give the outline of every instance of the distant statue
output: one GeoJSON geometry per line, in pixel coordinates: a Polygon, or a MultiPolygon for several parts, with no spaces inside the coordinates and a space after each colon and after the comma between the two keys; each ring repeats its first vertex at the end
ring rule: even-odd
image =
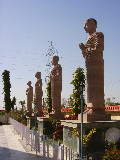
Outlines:
{"type": "Polygon", "coordinates": [[[53,66],[54,66],[52,70],[50,75],[51,85],[51,90],[52,106],[55,114],[56,113],[61,113],[61,99],[62,83],[62,68],[60,64],[58,64],[59,58],[58,56],[53,56],[52,61],[51,61],[53,66]]]}
{"type": "Polygon", "coordinates": [[[37,72],[35,75],[36,79],[37,77],[37,82],[35,84],[35,88],[36,100],[36,104],[37,116],[39,116],[42,112],[42,95],[43,97],[42,85],[41,72],[37,72]]]}
{"type": "Polygon", "coordinates": [[[97,25],[97,21],[95,19],[91,18],[89,19],[87,19],[84,24],[84,28],[85,30],[89,35],[86,41],[86,44],[80,43],[79,46],[82,51],[82,54],[85,59],[86,65],[86,70],[87,88],[87,107],[89,107],[92,109],[92,113],[100,112],[104,112],[105,111],[104,108],[104,61],[103,57],[104,45],[104,36],[102,32],[96,32],[97,25]]]}
{"type": "Polygon", "coordinates": [[[26,115],[28,115],[32,114],[32,108],[33,94],[33,87],[31,85],[31,81],[30,81],[26,84],[29,86],[26,91],[27,99],[27,111],[26,115]]]}

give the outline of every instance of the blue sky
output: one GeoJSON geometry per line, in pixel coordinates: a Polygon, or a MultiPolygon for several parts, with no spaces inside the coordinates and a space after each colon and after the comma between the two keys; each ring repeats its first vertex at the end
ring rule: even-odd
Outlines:
{"type": "MultiPolygon", "coordinates": [[[[105,47],[104,51],[105,69],[105,99],[115,97],[115,102],[120,102],[120,72],[119,68],[120,54],[120,10],[119,8],[120,4],[120,0],[98,0],[100,1],[92,0],[0,0],[0,75],[5,70],[10,70],[10,81],[12,86],[11,91],[11,99],[14,95],[17,99],[17,105],[19,108],[19,101],[26,100],[26,93],[27,83],[29,80],[32,81],[33,88],[36,82],[35,73],[40,70],[42,76],[44,96],[45,98],[45,87],[46,89],[45,77],[49,74],[45,71],[49,58],[47,55],[51,40],[54,46],[54,48],[58,51],[59,61],[63,69],[63,83],[62,98],[68,98],[72,92],[72,87],[73,87],[70,83],[72,79],[72,73],[75,72],[76,68],[79,67],[85,68],[85,64],[79,48],[78,44],[82,42],[84,43],[88,35],[85,32],[83,27],[84,21],[88,18],[95,18],[98,22],[98,26],[97,31],[103,32],[105,37],[105,47]]],[[[1,76],[0,81],[0,110],[4,106],[2,93],[3,85],[1,76]]]]}

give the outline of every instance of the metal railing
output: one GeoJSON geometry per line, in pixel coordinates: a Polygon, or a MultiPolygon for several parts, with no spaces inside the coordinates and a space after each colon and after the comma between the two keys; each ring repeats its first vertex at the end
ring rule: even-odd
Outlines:
{"type": "Polygon", "coordinates": [[[39,132],[34,130],[30,130],[29,127],[26,126],[15,120],[11,118],[9,118],[9,122],[17,132],[22,138],[23,139],[25,139],[26,143],[27,144],[31,146],[31,151],[33,148],[36,152],[36,156],[38,154],[42,156],[45,159],[49,160],[49,158],[52,158],[54,160],[79,160],[78,155],[79,157],[79,154],[68,147],[67,147],[62,144],[63,145],[59,145],[59,142],[49,139],[48,138],[48,137],[44,135],[40,135],[40,133],[39,132]]]}

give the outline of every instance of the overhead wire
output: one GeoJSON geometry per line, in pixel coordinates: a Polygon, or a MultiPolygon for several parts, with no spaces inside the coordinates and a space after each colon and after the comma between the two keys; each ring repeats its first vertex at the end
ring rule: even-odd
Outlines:
{"type": "MultiPolygon", "coordinates": [[[[115,86],[119,87],[120,86],[116,85],[120,83],[120,74],[115,74],[117,73],[112,72],[109,70],[105,69],[105,90],[109,91],[111,92],[111,96],[116,92],[118,92],[118,94],[119,94],[119,92],[118,90],[115,90],[115,86]],[[108,75],[109,74],[110,74],[116,76],[113,78],[108,75]]],[[[66,58],[60,55],[61,62],[62,61],[66,61],[64,62],[68,61],[67,62],[69,61],[70,62],[66,64],[63,64],[62,66],[63,70],[64,71],[62,72],[67,71],[67,74],[63,74],[63,77],[70,73],[72,73],[72,69],[73,70],[77,68],[74,68],[74,63],[79,65],[79,60],[77,61],[72,59],[66,58]],[[70,63],[69,68],[68,65],[70,63]]],[[[24,38],[36,40],[40,40],[40,38],[38,38],[22,35],[23,36],[12,34],[6,33],[8,36],[8,34],[12,36],[15,36],[24,38]]],[[[17,52],[18,53],[23,52],[19,50],[14,51],[14,49],[8,49],[7,52],[10,52],[12,54],[11,59],[17,59],[17,56],[13,55],[17,52]]],[[[60,47],[64,47],[66,48],[75,51],[73,52],[77,52],[78,51],[71,48],[73,47],[69,47],[62,44],[59,44],[55,42],[55,44],[62,46],[60,47]]],[[[26,58],[28,63],[28,59],[33,61],[37,60],[37,58],[33,58],[31,59],[27,57],[28,58],[24,57],[21,57],[21,60],[26,60],[26,58]]],[[[40,53],[38,52],[34,52],[26,51],[23,53],[27,54],[31,54],[36,55],[40,53]]],[[[4,58],[6,58],[7,54],[3,55],[1,53],[1,57],[4,58]]],[[[24,64],[24,67],[30,67],[30,64],[24,64]]],[[[6,49],[2,48],[1,47],[1,52],[6,51],[6,49]]],[[[0,65],[5,65],[5,62],[0,62],[0,65]]],[[[49,43],[51,41],[47,40],[41,40],[49,43]]],[[[15,63],[10,64],[13,66],[14,66],[18,65],[15,63]]],[[[43,66],[37,65],[35,66],[38,68],[43,66]]],[[[31,69],[27,69],[27,71],[34,71],[31,69]]],[[[11,70],[15,70],[17,69],[12,67],[11,70]]],[[[40,54],[44,56],[45,56],[45,52],[44,54],[40,54]]],[[[41,60],[44,61],[46,61],[46,59],[41,60]]],[[[109,62],[109,64],[112,64],[112,62],[109,62]]],[[[68,79],[67,81],[63,80],[66,82],[68,82],[68,79]]],[[[118,97],[120,96],[118,95],[118,97]]],[[[21,78],[22,80],[22,77],[21,78]]]]}

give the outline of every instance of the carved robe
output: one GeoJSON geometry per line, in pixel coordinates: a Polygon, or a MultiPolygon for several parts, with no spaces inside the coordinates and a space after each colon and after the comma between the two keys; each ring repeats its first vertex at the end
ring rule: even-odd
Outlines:
{"type": "Polygon", "coordinates": [[[93,34],[89,36],[87,40],[85,45],[86,49],[86,55],[84,57],[86,61],[86,69],[87,87],[87,106],[93,108],[93,112],[96,110],[94,109],[101,108],[102,110],[104,103],[104,61],[103,57],[104,43],[104,37],[103,33],[99,32],[94,32],[93,34]]]}

